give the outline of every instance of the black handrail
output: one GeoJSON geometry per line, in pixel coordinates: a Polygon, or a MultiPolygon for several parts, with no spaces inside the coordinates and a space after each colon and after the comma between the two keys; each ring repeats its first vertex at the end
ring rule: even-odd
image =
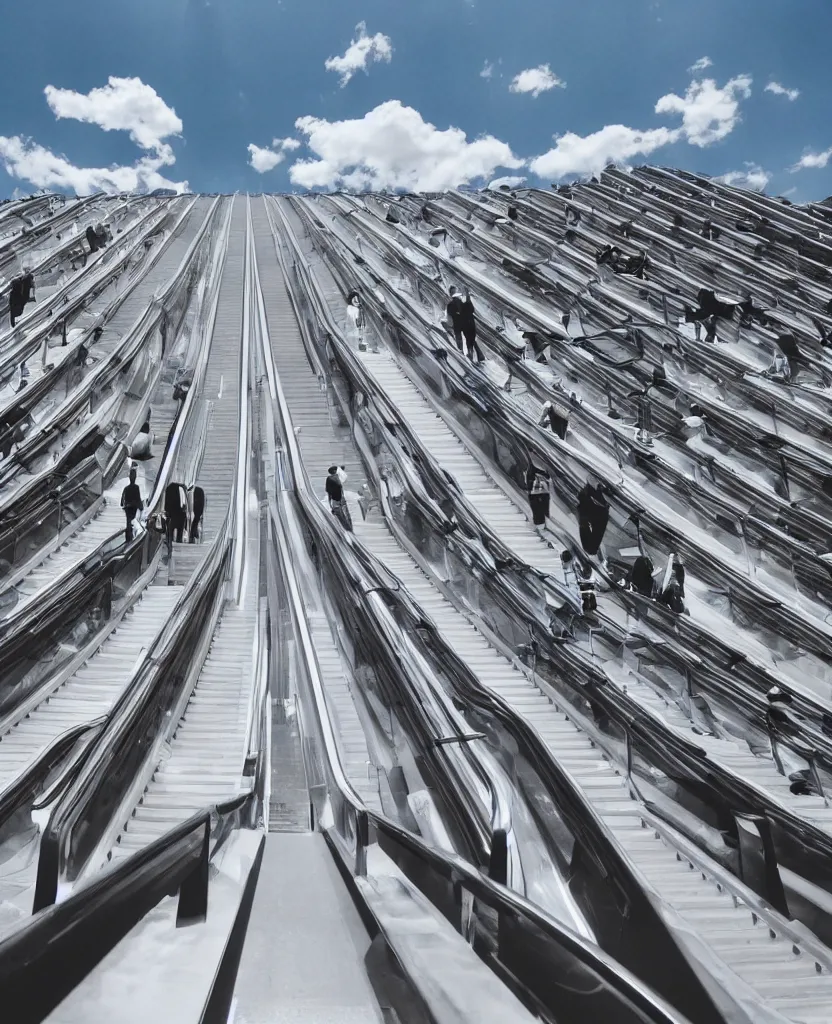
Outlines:
{"type": "Polygon", "coordinates": [[[208,904],[209,861],[229,835],[231,819],[242,819],[252,795],[247,794],[201,811],[61,901],[37,914],[0,943],[0,998],[5,1006],[14,1008],[14,1024],[39,1024],[143,917],[167,895],[179,892],[177,927],[206,919],[208,904]],[[211,825],[215,819],[218,823],[212,846],[211,825]]]}

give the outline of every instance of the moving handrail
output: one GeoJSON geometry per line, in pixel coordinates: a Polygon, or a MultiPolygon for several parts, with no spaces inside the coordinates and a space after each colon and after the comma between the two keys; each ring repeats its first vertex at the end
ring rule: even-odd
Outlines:
{"type": "MultiPolygon", "coordinates": [[[[106,955],[165,895],[179,893],[176,921],[178,926],[204,921],[208,911],[209,863],[235,828],[246,827],[254,795],[250,792],[225,803],[204,809],[58,903],[36,914],[0,943],[0,996],[7,1007],[14,1007],[15,1024],[38,1024],[72,991],[106,955]]],[[[253,871],[259,867],[259,855],[253,871]]]]}
{"type": "MultiPolygon", "coordinates": [[[[135,780],[157,762],[162,725],[177,724],[197,679],[192,666],[195,656],[201,665],[226,600],[235,553],[241,542],[236,497],[246,478],[239,473],[234,475],[227,514],[198,573],[190,577],[168,621],[158,634],[129,685],[116,702],[77,779],[54,808],[42,839],[34,906],[36,911],[51,904],[57,897],[60,878],[65,875],[69,881],[85,877],[97,868],[96,859],[105,855],[114,820],[127,813],[134,798],[135,780]],[[122,772],[111,772],[111,767],[122,762],[129,767],[122,772]],[[75,828],[86,819],[85,828],[75,828]]],[[[248,417],[247,393],[248,365],[241,365],[240,414],[248,417]]]]}

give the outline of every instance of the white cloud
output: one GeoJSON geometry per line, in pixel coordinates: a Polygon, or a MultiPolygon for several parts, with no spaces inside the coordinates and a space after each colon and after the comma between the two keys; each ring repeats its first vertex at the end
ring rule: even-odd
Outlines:
{"type": "Polygon", "coordinates": [[[531,93],[535,99],[542,93],[558,87],[565,88],[567,84],[553,73],[548,63],[537,67],[521,71],[512,81],[509,88],[512,93],[531,93]]]}
{"type": "Polygon", "coordinates": [[[491,176],[497,168],[519,169],[524,165],[512,152],[507,144],[489,135],[469,142],[463,130],[453,127],[442,131],[424,120],[419,112],[397,100],[390,100],[376,107],[361,118],[334,122],[310,116],[298,118],[296,127],[306,138],[307,145],[318,159],[298,161],[289,170],[293,184],[308,188],[339,186],[358,189],[400,188],[410,190],[437,191],[491,176]]]}
{"type": "Polygon", "coordinates": [[[158,149],[166,138],[179,135],[183,127],[182,122],[173,109],[166,104],[151,86],[145,84],[138,78],[119,78],[111,76],[106,86],[93,89],[87,94],[48,85],[44,91],[50,108],[58,119],[68,118],[97,125],[106,131],[115,130],[127,130],[132,141],[145,150],[158,149]]]}
{"type": "Polygon", "coordinates": [[[77,167],[65,158],[27,139],[16,136],[8,137],[0,136],[0,158],[7,172],[13,177],[29,182],[37,188],[51,188],[66,189],[82,195],[101,190],[109,193],[146,189],[169,188],[179,192],[187,190],[187,182],[172,182],[159,173],[160,168],[173,163],[174,159],[167,146],[155,155],[143,157],[134,166],[115,166],[108,168],[77,167]]]}
{"type": "Polygon", "coordinates": [[[131,166],[113,166],[108,168],[78,167],[68,160],[31,140],[18,136],[0,137],[0,157],[6,170],[11,176],[28,181],[39,188],[61,188],[84,194],[100,190],[114,192],[142,189],[170,188],[181,192],[188,188],[187,182],[174,182],[161,175],[160,170],[175,163],[174,152],[166,139],[182,134],[182,121],[152,88],[137,78],[120,78],[111,76],[106,86],[95,88],[86,94],[49,85],[44,90],[48,104],[58,119],[71,119],[96,125],[106,131],[127,131],[132,141],[147,153],[131,166]]]}
{"type": "Polygon", "coordinates": [[[730,186],[757,191],[764,191],[772,176],[755,163],[746,163],[744,171],[732,171],[719,176],[715,180],[730,186]]]}
{"type": "Polygon", "coordinates": [[[490,79],[493,75],[494,69],[494,62],[485,61],[482,69],[479,76],[486,79],[490,79]]]}
{"type": "Polygon", "coordinates": [[[832,148],[819,153],[808,152],[803,155],[797,163],[790,168],[792,173],[805,169],[824,169],[832,158],[832,148]]]}
{"type": "Polygon", "coordinates": [[[683,98],[671,93],[659,99],[654,112],[681,114],[683,124],[677,128],[662,127],[640,130],[623,125],[608,125],[584,137],[570,131],[555,138],[555,147],[530,162],[529,167],[536,175],[557,179],[572,175],[587,175],[597,173],[609,163],[624,163],[635,157],[644,157],[667,145],[684,140],[701,147],[723,139],[732,131],[738,122],[740,100],[749,96],[752,81],[749,76],[743,75],[730,79],[722,89],[711,79],[692,82],[683,98]]]}
{"type": "Polygon", "coordinates": [[[789,101],[794,102],[800,95],[800,90],[787,88],[775,81],[771,81],[764,87],[764,91],[777,95],[783,95],[787,97],[789,101]]]}
{"type": "Polygon", "coordinates": [[[655,113],[673,113],[682,115],[682,132],[691,144],[701,147],[707,146],[726,137],[740,120],[739,109],[740,100],[750,97],[752,80],[749,75],[741,75],[729,80],[721,89],[713,79],[692,82],[683,98],[671,93],[659,99],[655,107],[655,113]]]}
{"type": "Polygon", "coordinates": [[[487,187],[493,190],[497,190],[504,186],[510,189],[516,188],[523,184],[527,180],[525,176],[502,176],[491,181],[487,187]]]}
{"type": "Polygon", "coordinates": [[[345,87],[357,71],[362,70],[366,71],[369,63],[384,61],[390,63],[392,56],[392,43],[391,38],[379,32],[372,36],[366,35],[366,22],[360,22],[356,27],[357,37],[352,40],[344,55],[328,58],[325,62],[325,68],[330,71],[335,71],[341,75],[341,88],[345,87]]]}
{"type": "Polygon", "coordinates": [[[692,74],[703,71],[712,66],[713,62],[708,56],[703,56],[696,61],[687,70],[692,74]]]}
{"type": "Polygon", "coordinates": [[[580,175],[597,173],[610,162],[617,163],[629,160],[633,157],[647,155],[679,138],[680,130],[672,130],[664,127],[641,131],[621,125],[609,125],[585,137],[569,132],[557,138],[555,147],[530,162],[529,167],[536,175],[558,179],[573,174],[580,175]]]}
{"type": "Polygon", "coordinates": [[[286,153],[297,150],[302,144],[298,141],[291,138],[273,140],[270,147],[262,147],[250,143],[247,148],[250,155],[249,163],[252,168],[259,173],[265,173],[273,169],[285,159],[286,153]]]}

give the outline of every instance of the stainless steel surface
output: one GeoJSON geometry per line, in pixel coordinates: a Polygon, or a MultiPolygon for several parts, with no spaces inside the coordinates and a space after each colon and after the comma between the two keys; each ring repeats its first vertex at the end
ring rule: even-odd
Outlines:
{"type": "Polygon", "coordinates": [[[268,835],[257,890],[235,990],[234,1024],[381,1024],[382,1018],[364,967],[364,957],[371,943],[321,834],[276,833],[268,835]]]}

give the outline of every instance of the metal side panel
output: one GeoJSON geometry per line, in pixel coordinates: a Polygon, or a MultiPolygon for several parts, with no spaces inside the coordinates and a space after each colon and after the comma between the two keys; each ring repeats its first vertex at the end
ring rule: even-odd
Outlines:
{"type": "Polygon", "coordinates": [[[365,970],[364,957],[371,943],[321,834],[273,833],[268,836],[235,990],[234,1024],[381,1024],[382,1016],[365,970]]]}
{"type": "MultiPolygon", "coordinates": [[[[197,200],[176,236],[169,241],[163,254],[156,264],[147,272],[136,287],[105,325],[101,336],[96,343],[99,349],[108,351],[117,345],[149,304],[157,290],[168,283],[184,257],[211,210],[212,200],[206,197],[197,200]]],[[[154,244],[164,244],[161,239],[154,244]]]]}
{"type": "MultiPolygon", "coordinates": [[[[211,405],[204,451],[196,483],[205,490],[206,504],[202,535],[203,544],[209,544],[222,527],[236,470],[242,337],[246,232],[246,197],[236,197],[232,211],[227,256],[223,271],[216,318],[201,400],[211,405]]],[[[181,474],[183,466],[178,458],[175,473],[181,474]]]]}
{"type": "Polygon", "coordinates": [[[329,393],[323,390],[309,363],[275,249],[274,241],[263,198],[252,199],[252,220],[259,273],[267,317],[270,340],[276,367],[288,402],[304,463],[316,493],[322,496],[328,467],[333,464],[345,465],[348,476],[347,491],[360,491],[366,480],[363,466],[353,444],[349,426],[338,426],[339,414],[329,393]]]}
{"type": "MultiPolygon", "coordinates": [[[[819,969],[811,955],[803,955],[788,936],[780,934],[712,876],[668,844],[642,820],[643,805],[631,797],[625,780],[592,742],[546,694],[495,651],[463,616],[439,593],[381,523],[356,523],[356,536],[392,571],[433,619],[443,637],[470,666],[485,687],[492,689],[534,726],[559,763],[570,772],[588,800],[658,896],[677,912],[684,925],[764,1001],[794,1021],[815,1020],[802,1015],[802,1002],[813,1008],[817,998],[832,999],[832,975],[819,969]]],[[[362,359],[439,464],[451,473],[497,534],[525,560],[543,569],[554,556],[513,503],[488,476],[388,354],[361,353],[362,359]]]]}
{"type": "MultiPolygon", "coordinates": [[[[0,739],[0,791],[37,759],[44,750],[69,728],[86,723],[109,711],[132,677],[143,648],[148,648],[163,625],[167,622],[182,591],[180,587],[149,587],[94,655],[48,699],[0,739]]],[[[5,911],[12,915],[17,911],[30,914],[39,845],[39,831],[36,827],[29,835],[22,834],[15,842],[18,849],[5,859],[0,867],[0,924],[5,911]]]]}
{"type": "Polygon", "coordinates": [[[254,678],[254,644],[258,610],[257,533],[254,529],[249,534],[248,553],[249,564],[242,604],[228,604],[220,619],[194,689],[168,748],[167,756],[161,761],[113,851],[113,861],[131,854],[206,806],[231,800],[241,792],[246,754],[249,700],[254,678]]]}

